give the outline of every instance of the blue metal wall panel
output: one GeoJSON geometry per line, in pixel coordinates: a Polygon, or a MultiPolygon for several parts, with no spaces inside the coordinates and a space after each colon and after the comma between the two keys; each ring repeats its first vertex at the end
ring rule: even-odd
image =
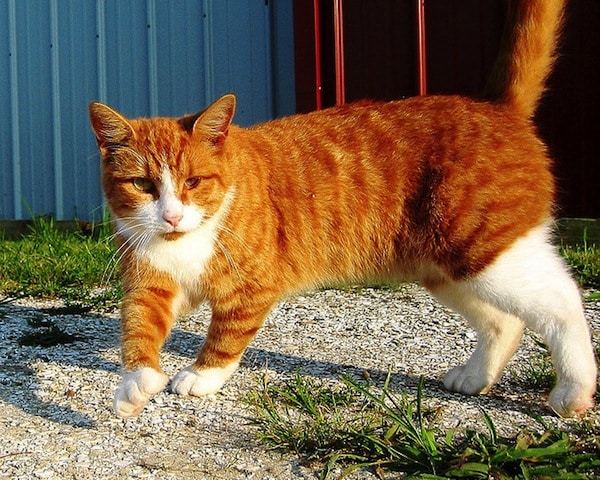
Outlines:
{"type": "Polygon", "coordinates": [[[55,171],[60,170],[60,177],[55,174],[54,180],[57,190],[56,208],[53,212],[58,218],[89,218],[92,213],[102,214],[98,180],[100,173],[98,158],[89,140],[85,138],[86,104],[97,88],[98,82],[96,71],[96,32],[94,28],[96,12],[94,2],[54,0],[56,9],[62,9],[61,13],[55,10],[53,16],[56,20],[56,38],[53,42],[55,81],[53,86],[54,112],[54,151],[55,171]],[[89,212],[97,207],[97,212],[89,212]]]}
{"type": "Polygon", "coordinates": [[[211,87],[207,93],[207,101],[212,101],[224,93],[233,92],[238,96],[236,122],[245,125],[268,119],[273,116],[272,93],[272,77],[263,75],[265,71],[271,71],[270,25],[269,16],[271,8],[263,1],[231,2],[212,2],[207,14],[212,18],[208,27],[209,31],[208,39],[210,43],[206,47],[209,52],[207,57],[211,59],[213,74],[211,87]]]}
{"type": "Polygon", "coordinates": [[[203,2],[199,1],[177,2],[163,1],[157,2],[154,11],[154,17],[148,25],[156,25],[160,20],[160,28],[154,28],[154,45],[156,50],[152,56],[156,61],[156,65],[151,65],[151,69],[155,70],[157,85],[155,90],[157,94],[156,114],[175,116],[198,111],[205,106],[205,100],[204,83],[205,71],[204,63],[203,2]],[[177,72],[177,75],[164,75],[169,71],[177,72]]]}
{"type": "Polygon", "coordinates": [[[17,206],[23,214],[29,211],[43,211],[47,208],[54,210],[55,197],[53,185],[54,165],[52,140],[53,134],[50,48],[50,11],[48,2],[39,5],[44,8],[27,8],[29,2],[17,1],[9,1],[11,26],[9,34],[16,40],[16,45],[12,45],[13,62],[11,75],[16,82],[18,90],[18,118],[14,118],[14,126],[19,136],[19,149],[13,152],[13,161],[18,163],[20,176],[19,183],[15,192],[17,206]]]}
{"type": "Polygon", "coordinates": [[[11,85],[11,64],[12,60],[10,44],[9,25],[9,7],[8,2],[0,2],[0,32],[5,32],[0,34],[0,57],[0,120],[2,128],[0,128],[0,164],[2,168],[0,171],[0,212],[12,210],[14,194],[13,163],[12,159],[13,155],[12,134],[14,130],[11,123],[11,107],[12,97],[10,93],[11,85]]]}
{"type": "Polygon", "coordinates": [[[104,43],[105,57],[98,60],[106,63],[106,78],[107,98],[102,100],[121,109],[129,115],[139,115],[150,111],[149,107],[150,87],[148,74],[147,13],[147,2],[108,0],[104,2],[105,21],[104,31],[98,31],[99,39],[104,43]]]}
{"type": "Polygon", "coordinates": [[[293,9],[289,1],[271,1],[272,10],[271,17],[272,72],[273,84],[273,112],[276,118],[296,113],[295,79],[294,73],[295,69],[294,46],[294,24],[293,9]]]}
{"type": "Polygon", "coordinates": [[[232,91],[238,95],[239,107],[235,123],[249,125],[279,115],[293,113],[295,106],[293,74],[293,29],[291,0],[274,3],[261,0],[46,0],[0,0],[0,219],[19,219],[49,213],[60,219],[93,219],[102,216],[99,160],[87,116],[87,103],[96,99],[106,102],[130,116],[165,115],[174,116],[199,110],[223,93],[232,91]]]}

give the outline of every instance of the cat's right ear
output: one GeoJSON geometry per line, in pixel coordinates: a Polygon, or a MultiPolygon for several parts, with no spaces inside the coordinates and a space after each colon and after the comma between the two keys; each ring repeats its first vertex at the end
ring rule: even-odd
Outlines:
{"type": "Polygon", "coordinates": [[[98,144],[101,148],[125,143],[134,136],[134,131],[127,119],[117,112],[109,107],[99,102],[92,102],[89,106],[90,119],[98,144]]]}

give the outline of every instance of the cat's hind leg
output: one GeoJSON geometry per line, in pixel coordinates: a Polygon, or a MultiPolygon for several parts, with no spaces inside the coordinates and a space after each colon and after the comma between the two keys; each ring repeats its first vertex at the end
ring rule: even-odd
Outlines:
{"type": "Polygon", "coordinates": [[[540,334],[549,347],[557,374],[557,382],[549,397],[549,406],[561,416],[570,416],[583,411],[593,405],[592,398],[596,388],[596,365],[588,326],[584,316],[579,290],[569,274],[563,261],[548,240],[548,230],[545,225],[531,230],[527,235],[521,238],[476,277],[463,283],[463,287],[476,297],[500,310],[523,320],[526,326],[540,334]]]}
{"type": "Polygon", "coordinates": [[[449,390],[471,395],[481,393],[486,393],[499,379],[506,364],[513,354],[518,346],[523,332],[524,325],[517,317],[501,311],[492,305],[482,300],[472,293],[463,282],[448,282],[434,286],[429,286],[429,290],[439,301],[462,315],[477,332],[478,337],[476,349],[465,365],[455,367],[446,374],[443,380],[444,386],[449,390]]]}

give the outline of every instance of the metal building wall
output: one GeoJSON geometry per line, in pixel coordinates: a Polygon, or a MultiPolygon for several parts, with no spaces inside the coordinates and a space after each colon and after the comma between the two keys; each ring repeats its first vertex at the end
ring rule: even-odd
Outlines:
{"type": "Polygon", "coordinates": [[[21,219],[40,214],[52,214],[58,219],[93,219],[102,216],[99,158],[88,121],[87,106],[91,100],[102,100],[128,116],[166,115],[175,116],[199,110],[222,94],[230,91],[237,94],[239,106],[235,122],[245,126],[295,111],[293,68],[293,25],[291,0],[272,2],[254,0],[0,0],[0,220],[21,219]]]}

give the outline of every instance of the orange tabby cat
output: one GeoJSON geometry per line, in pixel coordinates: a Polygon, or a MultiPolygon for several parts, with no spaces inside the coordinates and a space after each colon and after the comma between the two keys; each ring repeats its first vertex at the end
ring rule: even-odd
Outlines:
{"type": "Polygon", "coordinates": [[[225,95],[199,114],[180,118],[128,119],[101,103],[90,104],[91,120],[103,158],[103,186],[116,223],[125,293],[122,309],[122,344],[123,378],[115,396],[115,412],[124,417],[139,414],[152,395],[164,389],[169,380],[159,367],[159,352],[177,316],[207,300],[213,311],[206,341],[195,362],[176,375],[170,388],[181,395],[205,395],[217,392],[236,369],[243,353],[274,305],[286,293],[329,283],[373,278],[419,280],[437,298],[465,316],[478,333],[478,346],[467,364],[451,369],[443,380],[447,389],[472,394],[489,391],[518,345],[525,324],[542,335],[550,347],[559,377],[548,402],[559,415],[571,415],[591,407],[596,383],[595,361],[577,287],[548,239],[552,216],[554,188],[547,151],[537,136],[531,119],[550,68],[562,10],[561,0],[527,0],[516,4],[517,19],[489,91],[496,97],[490,103],[456,96],[430,96],[385,103],[367,101],[273,121],[245,129],[231,125],[235,104],[234,95],[225,95]]]}

